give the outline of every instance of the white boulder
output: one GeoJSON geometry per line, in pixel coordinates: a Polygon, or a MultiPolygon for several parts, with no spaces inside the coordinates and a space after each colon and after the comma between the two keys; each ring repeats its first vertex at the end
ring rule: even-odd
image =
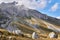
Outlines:
{"type": "Polygon", "coordinates": [[[33,32],[32,35],[32,39],[37,39],[38,38],[38,34],[35,32],[33,32]]]}
{"type": "Polygon", "coordinates": [[[52,32],[50,33],[49,34],[49,38],[57,38],[58,36],[56,33],[52,32]]]}
{"type": "Polygon", "coordinates": [[[24,33],[20,30],[13,30],[13,33],[17,34],[20,35],[18,34],[22,34],[24,33]]]}

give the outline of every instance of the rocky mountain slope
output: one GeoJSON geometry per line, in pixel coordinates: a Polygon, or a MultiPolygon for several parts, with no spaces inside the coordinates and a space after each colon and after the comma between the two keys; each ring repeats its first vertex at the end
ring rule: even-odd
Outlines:
{"type": "MultiPolygon", "coordinates": [[[[13,32],[14,30],[21,30],[24,34],[30,34],[31,35],[33,32],[37,32],[38,34],[44,34],[44,35],[48,35],[50,32],[56,32],[56,33],[60,33],[60,19],[56,19],[56,18],[51,17],[44,14],[43,14],[37,11],[37,10],[30,9],[24,6],[24,5],[17,5],[17,2],[14,1],[14,2],[11,2],[11,3],[4,3],[3,1],[2,3],[0,4],[0,28],[3,29],[7,30],[8,32],[13,32]]],[[[60,35],[60,34],[59,35],[60,35]]],[[[59,36],[60,37],[60,36],[59,36]]],[[[32,39],[31,40],[32,40],[32,39]]]]}

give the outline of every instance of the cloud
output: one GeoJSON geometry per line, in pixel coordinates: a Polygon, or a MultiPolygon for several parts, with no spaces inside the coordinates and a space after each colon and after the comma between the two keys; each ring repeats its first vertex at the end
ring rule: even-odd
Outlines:
{"type": "Polygon", "coordinates": [[[45,0],[41,0],[39,4],[40,9],[41,8],[45,8],[47,4],[47,1],[45,0]]]}
{"type": "Polygon", "coordinates": [[[19,2],[19,5],[24,5],[29,8],[34,9],[39,8],[44,9],[50,1],[51,0],[0,0],[0,2],[10,2],[15,1],[19,2]]]}
{"type": "Polygon", "coordinates": [[[60,19],[60,15],[59,17],[55,17],[58,19],[60,19]]]}
{"type": "Polygon", "coordinates": [[[34,0],[24,0],[26,1],[22,0],[18,2],[20,3],[18,4],[22,4],[29,8],[34,9],[39,8],[44,9],[45,8],[47,4],[47,0],[36,0],[38,1],[34,0]]]}
{"type": "Polygon", "coordinates": [[[51,7],[50,11],[56,11],[58,9],[58,5],[60,4],[56,3],[51,7]]]}

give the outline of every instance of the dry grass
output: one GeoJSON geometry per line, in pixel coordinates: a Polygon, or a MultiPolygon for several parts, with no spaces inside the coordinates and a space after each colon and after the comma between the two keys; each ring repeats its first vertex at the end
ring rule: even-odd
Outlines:
{"type": "MultiPolygon", "coordinates": [[[[8,35],[6,36],[5,34],[1,35],[0,36],[0,40],[60,40],[60,39],[56,38],[49,38],[48,35],[44,34],[39,34],[39,38],[37,39],[33,39],[30,37],[26,36],[27,34],[24,36],[17,36],[13,34],[14,35],[9,35],[9,33],[7,30],[1,29],[0,30],[2,33],[8,32],[7,33],[8,35]],[[8,38],[11,37],[11,39],[8,38]]],[[[10,34],[12,34],[11,32],[10,34]]],[[[30,36],[31,36],[31,35],[30,34],[30,36]]]]}
{"type": "MultiPolygon", "coordinates": [[[[21,36],[11,33],[10,34],[7,30],[3,29],[0,29],[0,40],[56,40],[60,40],[60,34],[59,36],[58,34],[59,37],[57,38],[49,38],[48,35],[51,31],[48,31],[50,30],[46,27],[49,25],[55,26],[58,27],[58,26],[51,24],[40,19],[35,19],[37,18],[33,19],[36,21],[34,21],[30,19],[31,21],[31,23],[35,24],[35,23],[39,25],[39,28],[43,29],[42,30],[38,29],[37,31],[37,29],[33,29],[33,28],[27,25],[19,23],[20,22],[14,22],[11,24],[15,25],[13,24],[17,25],[18,28],[23,31],[24,35],[24,36],[19,35],[21,36]],[[33,32],[37,32],[39,36],[39,38],[37,39],[32,39],[31,36],[31,35],[33,32]],[[12,37],[12,39],[9,39],[9,37],[12,37]],[[43,31],[44,33],[41,32],[43,31]]],[[[28,20],[27,18],[26,20],[28,20]]],[[[25,20],[25,19],[24,18],[24,20],[25,20]]]]}

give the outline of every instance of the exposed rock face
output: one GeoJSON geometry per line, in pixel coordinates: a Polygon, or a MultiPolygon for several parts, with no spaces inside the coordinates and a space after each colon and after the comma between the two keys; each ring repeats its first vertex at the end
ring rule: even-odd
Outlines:
{"type": "Polygon", "coordinates": [[[56,33],[52,32],[50,34],[49,32],[49,37],[52,38],[57,38],[58,36],[56,33]]]}

